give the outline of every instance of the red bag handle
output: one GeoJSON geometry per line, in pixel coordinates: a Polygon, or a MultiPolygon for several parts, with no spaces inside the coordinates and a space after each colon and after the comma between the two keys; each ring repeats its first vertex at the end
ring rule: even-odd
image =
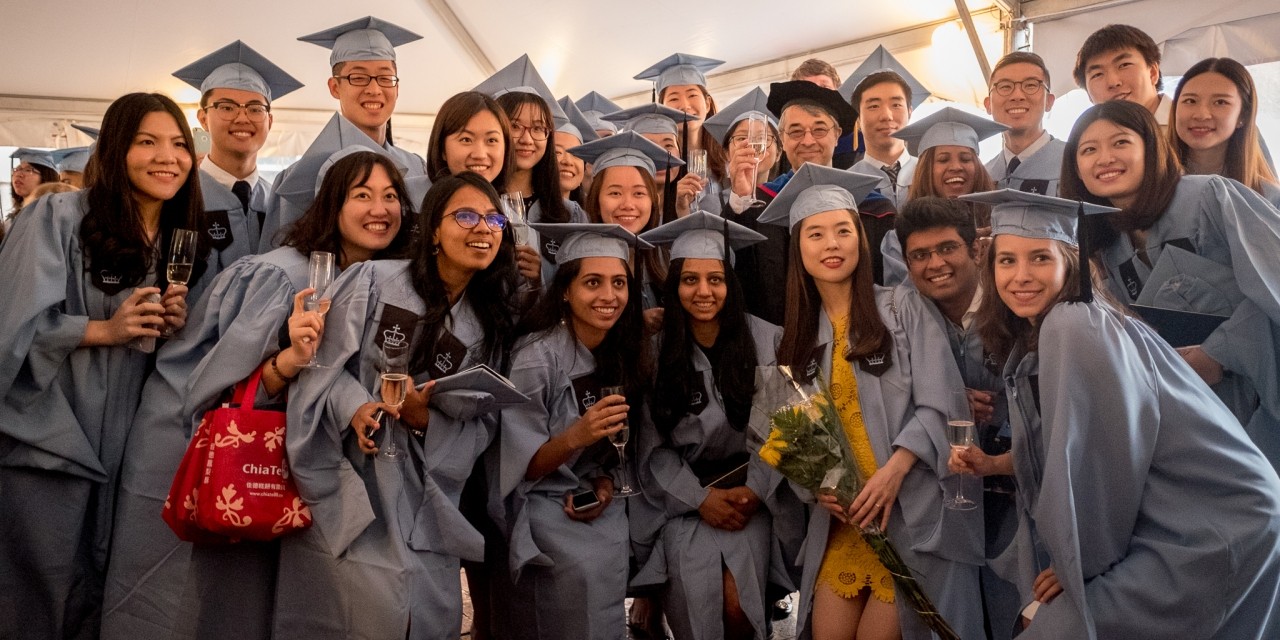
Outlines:
{"type": "Polygon", "coordinates": [[[238,382],[233,393],[232,404],[238,406],[244,406],[253,407],[253,401],[256,396],[256,390],[260,384],[264,365],[259,365],[250,375],[249,377],[238,382]]]}

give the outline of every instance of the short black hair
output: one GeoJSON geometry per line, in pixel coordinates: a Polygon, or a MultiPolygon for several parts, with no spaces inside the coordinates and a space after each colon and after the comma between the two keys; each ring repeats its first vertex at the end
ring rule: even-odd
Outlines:
{"type": "Polygon", "coordinates": [[[904,252],[909,236],[913,233],[939,227],[953,227],[967,246],[972,246],[976,238],[976,229],[972,214],[964,201],[934,196],[926,196],[910,200],[895,216],[895,231],[904,252]]]}
{"type": "MultiPolygon", "coordinates": [[[[1089,60],[1099,55],[1128,48],[1136,49],[1142,56],[1148,65],[1160,65],[1161,57],[1159,48],[1153,39],[1145,32],[1133,26],[1120,24],[1112,24],[1097,30],[1086,39],[1078,53],[1072,76],[1080,87],[1085,87],[1086,66],[1089,60]]],[[[1157,91],[1163,90],[1163,78],[1162,74],[1157,78],[1156,87],[1157,91]]]]}
{"type": "Polygon", "coordinates": [[[1009,65],[1021,63],[1031,64],[1040,68],[1044,76],[1044,82],[1047,87],[1051,85],[1050,73],[1045,62],[1041,56],[1035,53],[1028,51],[1014,51],[1005,55],[999,59],[992,69],[992,77],[1002,68],[1009,65]]]}

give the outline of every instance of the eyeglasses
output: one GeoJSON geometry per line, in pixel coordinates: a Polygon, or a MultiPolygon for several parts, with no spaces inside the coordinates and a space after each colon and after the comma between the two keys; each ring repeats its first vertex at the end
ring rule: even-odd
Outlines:
{"type": "Polygon", "coordinates": [[[246,104],[220,100],[206,107],[205,111],[212,111],[225,121],[233,121],[243,111],[250,122],[263,122],[270,112],[270,106],[257,102],[253,102],[246,104]]]}
{"type": "Polygon", "coordinates": [[[1036,95],[1045,86],[1044,82],[1037,79],[1028,79],[1017,83],[1007,80],[996,83],[991,88],[992,91],[1001,96],[1007,96],[1011,95],[1015,87],[1020,87],[1023,93],[1028,96],[1036,95]]]}
{"type": "Polygon", "coordinates": [[[786,137],[793,142],[797,142],[801,141],[805,138],[806,134],[810,134],[816,140],[822,140],[829,136],[834,129],[822,126],[810,128],[789,128],[785,133],[786,137]]]}
{"type": "Polygon", "coordinates": [[[11,173],[15,175],[20,173],[24,173],[34,175],[39,175],[39,170],[33,167],[27,166],[28,167],[21,166],[17,166],[12,169],[11,173]]]}
{"type": "Polygon", "coordinates": [[[512,122],[510,127],[513,139],[519,139],[528,131],[533,140],[538,141],[543,141],[547,139],[550,131],[544,125],[536,125],[528,127],[516,122],[512,122]]]}
{"type": "Polygon", "coordinates": [[[508,217],[500,213],[495,213],[481,214],[475,211],[467,209],[464,209],[446,214],[446,218],[452,216],[459,227],[469,230],[476,228],[482,219],[485,223],[488,229],[500,231],[505,229],[508,224],[508,217]]]}
{"type": "Polygon", "coordinates": [[[354,73],[343,76],[332,76],[341,80],[346,80],[351,86],[362,87],[367,86],[374,81],[381,87],[386,88],[392,88],[398,86],[399,78],[395,75],[372,75],[360,73],[354,73]]]}
{"type": "Polygon", "coordinates": [[[912,262],[921,263],[929,260],[935,252],[939,257],[945,258],[965,246],[962,243],[950,241],[942,243],[931,249],[918,249],[907,254],[907,258],[912,262]]]}
{"type": "MultiPolygon", "coordinates": [[[[743,133],[729,137],[729,142],[731,147],[736,146],[740,146],[748,143],[749,137],[743,133]]],[[[767,140],[767,145],[772,146],[776,144],[777,140],[772,135],[767,140]]]]}

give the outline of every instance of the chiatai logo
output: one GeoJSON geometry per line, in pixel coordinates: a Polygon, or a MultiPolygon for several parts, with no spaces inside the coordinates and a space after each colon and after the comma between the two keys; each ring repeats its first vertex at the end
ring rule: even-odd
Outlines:
{"type": "Polygon", "coordinates": [[[274,476],[287,479],[288,475],[286,467],[273,465],[260,465],[251,463],[247,463],[242,466],[242,473],[249,475],[257,475],[274,476]]]}

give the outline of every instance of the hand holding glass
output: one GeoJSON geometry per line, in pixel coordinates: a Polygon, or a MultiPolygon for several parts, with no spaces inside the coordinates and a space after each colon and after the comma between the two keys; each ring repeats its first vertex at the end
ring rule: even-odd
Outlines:
{"type": "MultiPolygon", "coordinates": [[[[175,229],[172,233],[170,253],[166,271],[166,278],[170,285],[187,285],[191,277],[197,250],[198,235],[196,231],[184,229],[175,229]]],[[[174,329],[166,324],[162,332],[162,337],[171,337],[174,329]]]]}
{"type": "MultiPolygon", "coordinates": [[[[976,440],[976,429],[967,391],[961,390],[951,393],[946,427],[949,444],[953,450],[962,450],[974,445],[976,440]]],[[[976,496],[966,496],[964,487],[973,476],[966,474],[954,475],[955,492],[944,500],[944,506],[949,509],[958,510],[970,510],[977,507],[976,496]]]]}
{"type": "MultiPolygon", "coordinates": [[[[624,417],[621,428],[609,436],[610,441],[615,447],[618,453],[619,461],[618,474],[621,487],[614,491],[614,497],[623,498],[638,495],[640,492],[631,486],[625,455],[625,448],[629,438],[629,419],[624,417]]],[[[601,389],[602,398],[614,395],[625,396],[625,388],[621,386],[606,386],[601,389]]]]}
{"type": "Polygon", "coordinates": [[[751,204],[764,204],[764,202],[755,196],[755,191],[759,181],[759,164],[763,159],[770,143],[770,129],[768,121],[760,114],[753,112],[743,121],[743,132],[746,136],[746,144],[751,148],[755,155],[755,161],[753,169],[751,204]]]}
{"type": "Polygon", "coordinates": [[[504,213],[507,217],[514,236],[514,240],[517,245],[527,245],[529,241],[529,230],[525,205],[522,192],[510,192],[500,196],[500,203],[504,213]]]}
{"type": "MultiPolygon", "coordinates": [[[[309,274],[309,285],[314,291],[304,302],[304,311],[316,313],[323,318],[327,313],[331,305],[329,287],[333,280],[335,268],[334,255],[328,252],[314,251],[310,253],[309,274]]],[[[310,360],[304,367],[311,368],[320,367],[317,358],[319,345],[318,344],[310,360]]]]}
{"type": "MultiPolygon", "coordinates": [[[[381,350],[382,362],[380,377],[380,396],[383,403],[397,409],[402,406],[407,396],[407,391],[411,382],[408,373],[408,363],[409,355],[407,343],[402,341],[395,343],[384,342],[381,350]]],[[[390,418],[382,452],[383,457],[398,458],[399,453],[395,443],[394,427],[398,424],[396,418],[390,418]]]]}
{"type": "Polygon", "coordinates": [[[703,181],[704,186],[695,197],[692,210],[696,211],[700,210],[700,201],[703,193],[706,189],[705,185],[708,179],[707,160],[707,151],[704,149],[689,150],[688,165],[688,169],[689,173],[697,176],[703,181]]]}

